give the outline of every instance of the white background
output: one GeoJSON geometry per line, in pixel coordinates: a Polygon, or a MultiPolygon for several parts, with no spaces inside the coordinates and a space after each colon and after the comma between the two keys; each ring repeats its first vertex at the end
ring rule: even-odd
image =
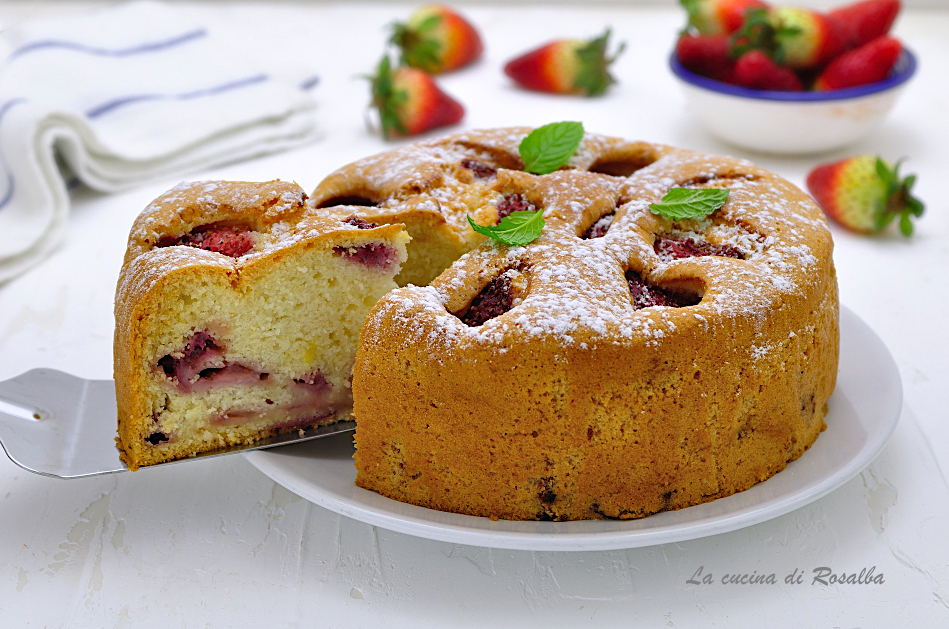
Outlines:
{"type": "MultiPolygon", "coordinates": [[[[943,470],[949,469],[949,414],[943,401],[949,378],[949,288],[949,216],[944,189],[949,170],[946,69],[949,65],[949,11],[929,9],[905,11],[895,30],[920,57],[921,69],[880,131],[851,148],[820,157],[782,158],[744,153],[708,136],[696,123],[664,63],[684,14],[672,2],[592,5],[473,4],[465,11],[483,32],[487,53],[478,65],[439,80],[469,110],[461,128],[540,124],[563,119],[581,120],[590,131],[748,157],[802,186],[807,171],[819,162],[865,152],[906,159],[904,170],[919,174],[917,190],[928,206],[912,240],[893,235],[865,239],[834,229],[841,300],[877,331],[897,360],[904,386],[904,409],[897,431],[883,453],[866,471],[834,493],[786,516],[732,533],[657,547],[608,552],[546,552],[502,551],[413,538],[346,519],[300,499],[234,456],[98,478],[63,482],[28,474],[0,456],[0,626],[5,627],[676,627],[949,627],[949,490],[943,470]],[[620,83],[601,99],[583,99],[529,94],[514,89],[500,71],[505,59],[555,36],[593,36],[608,24],[628,48],[614,68],[620,83]],[[822,566],[849,573],[873,566],[886,577],[883,585],[785,585],[783,575],[822,566]],[[775,586],[722,585],[721,575],[738,572],[776,573],[775,586]],[[699,587],[685,582],[701,567],[715,575],[717,584],[699,587]]],[[[112,296],[129,226],[137,212],[177,180],[162,180],[113,196],[77,189],[68,239],[49,261],[0,288],[0,381],[41,365],[92,378],[111,378],[112,296]]],[[[381,53],[387,24],[410,13],[410,5],[341,3],[215,4],[218,11],[242,24],[247,36],[272,40],[272,58],[308,58],[323,75],[319,91],[324,140],[297,151],[193,174],[193,179],[295,180],[308,190],[337,166],[387,147],[363,123],[368,86],[355,77],[370,70],[381,53]]],[[[7,26],[35,15],[59,14],[108,3],[67,2],[0,4],[0,24],[7,26]]]]}

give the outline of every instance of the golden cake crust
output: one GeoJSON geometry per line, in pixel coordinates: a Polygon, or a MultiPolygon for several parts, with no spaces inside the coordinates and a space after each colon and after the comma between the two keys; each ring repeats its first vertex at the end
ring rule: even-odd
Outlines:
{"type": "MultiPolygon", "coordinates": [[[[805,451],[823,429],[827,401],[834,388],[838,353],[838,300],[830,234],[820,209],[794,185],[745,161],[588,135],[579,154],[567,168],[543,177],[501,168],[489,186],[495,195],[521,194],[544,212],[546,224],[539,240],[520,248],[487,242],[462,257],[427,287],[410,286],[392,291],[375,305],[363,329],[354,371],[357,484],[391,498],[434,509],[505,519],[633,518],[701,503],[741,491],[779,472],[805,451]],[[673,186],[730,188],[726,205],[703,221],[671,221],[648,210],[673,186]],[[461,320],[477,295],[503,273],[517,293],[513,308],[475,327],[461,320]],[[698,304],[680,308],[657,306],[635,309],[625,272],[636,271],[650,284],[702,298],[698,304]],[[745,260],[712,255],[674,259],[658,254],[653,244],[659,234],[696,239],[741,250],[745,260]],[[609,230],[600,238],[582,237],[593,222],[615,212],[609,230]],[[614,147],[635,147],[639,159],[628,157],[614,147]],[[590,173],[591,164],[613,164],[590,173]],[[613,151],[605,160],[596,147],[613,151]]],[[[528,129],[454,135],[443,144],[500,142],[504,151],[517,144],[528,129]]]]}

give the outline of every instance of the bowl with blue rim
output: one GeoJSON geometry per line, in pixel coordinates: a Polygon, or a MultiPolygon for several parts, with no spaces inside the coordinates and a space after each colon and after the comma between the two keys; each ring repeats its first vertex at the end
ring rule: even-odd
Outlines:
{"type": "Polygon", "coordinates": [[[844,147],[861,139],[876,130],[893,107],[906,84],[917,71],[916,55],[904,47],[898,61],[884,80],[869,84],[827,91],[777,91],[752,89],[715,80],[695,73],[684,67],[673,52],[670,58],[670,70],[678,80],[693,111],[707,131],[725,142],[744,148],[772,154],[797,155],[825,152],[844,147]]]}

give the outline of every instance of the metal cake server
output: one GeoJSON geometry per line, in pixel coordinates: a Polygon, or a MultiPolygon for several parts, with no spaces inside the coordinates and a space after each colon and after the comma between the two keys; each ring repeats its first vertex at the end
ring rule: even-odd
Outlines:
{"type": "MultiPolygon", "coordinates": [[[[12,461],[27,471],[58,478],[75,478],[126,471],[127,467],[120,460],[115,441],[117,412],[114,381],[110,380],[87,380],[53,369],[35,369],[0,383],[0,445],[12,461]]],[[[284,445],[355,430],[355,421],[346,421],[329,425],[272,437],[247,446],[236,446],[168,463],[179,463],[206,457],[284,445]]]]}

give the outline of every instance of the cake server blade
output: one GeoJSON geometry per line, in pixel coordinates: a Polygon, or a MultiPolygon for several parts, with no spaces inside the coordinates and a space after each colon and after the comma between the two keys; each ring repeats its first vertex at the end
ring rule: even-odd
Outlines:
{"type": "MultiPolygon", "coordinates": [[[[0,445],[12,461],[27,471],[58,478],[75,478],[126,471],[127,467],[120,460],[115,442],[117,411],[114,382],[110,380],[87,380],[58,370],[41,368],[32,370],[0,383],[0,445]]],[[[275,436],[247,446],[237,446],[163,464],[156,467],[203,458],[294,443],[355,430],[355,422],[347,421],[325,426],[275,436]]]]}

